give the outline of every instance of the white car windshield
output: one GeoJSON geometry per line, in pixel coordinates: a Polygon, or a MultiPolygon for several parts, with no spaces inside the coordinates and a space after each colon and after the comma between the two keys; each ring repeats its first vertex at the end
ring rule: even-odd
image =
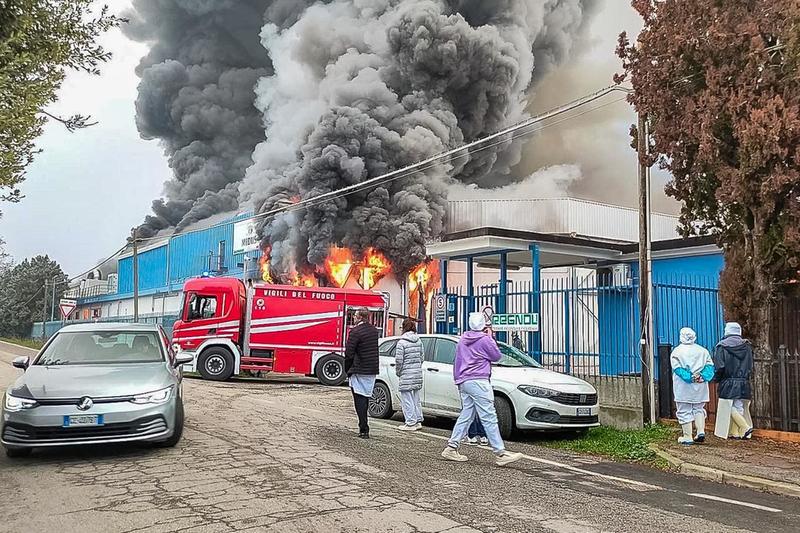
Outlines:
{"type": "Polygon", "coordinates": [[[535,361],[532,357],[509,345],[498,341],[498,346],[503,357],[496,363],[496,366],[507,367],[528,367],[541,368],[541,365],[535,361]]]}
{"type": "Polygon", "coordinates": [[[146,363],[163,361],[162,349],[156,332],[108,331],[100,332],[78,332],[58,333],[34,364],[45,366],[53,365],[68,365],[146,363]]]}

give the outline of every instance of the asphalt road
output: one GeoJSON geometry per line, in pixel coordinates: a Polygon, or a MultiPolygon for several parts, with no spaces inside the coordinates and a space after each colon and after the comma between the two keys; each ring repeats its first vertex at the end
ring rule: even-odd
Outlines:
{"type": "MultiPolygon", "coordinates": [[[[0,532],[216,532],[239,531],[291,532],[554,532],[561,533],[690,531],[694,532],[753,531],[761,533],[800,531],[800,500],[774,496],[639,467],[562,453],[538,447],[534,439],[508,443],[508,448],[525,453],[527,458],[510,468],[495,468],[490,451],[469,447],[467,463],[448,463],[438,457],[447,435],[448,423],[439,421],[412,435],[395,431],[396,421],[372,421],[372,440],[357,440],[348,389],[323,387],[311,381],[279,381],[214,383],[188,379],[185,385],[187,422],[183,440],[175,449],[161,450],[138,445],[42,451],[22,460],[0,457],[0,532]]],[[[15,353],[24,354],[26,350],[0,345],[0,385],[4,389],[20,373],[9,364],[15,353]]]]}

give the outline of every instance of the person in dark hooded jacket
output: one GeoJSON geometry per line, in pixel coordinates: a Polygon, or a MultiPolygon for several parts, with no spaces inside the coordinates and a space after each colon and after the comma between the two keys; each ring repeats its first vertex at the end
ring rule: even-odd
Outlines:
{"type": "Polygon", "coordinates": [[[750,380],[754,365],[752,346],[749,341],[742,337],[742,328],[737,322],[726,323],[724,336],[714,349],[713,359],[715,370],[714,380],[718,383],[717,390],[719,398],[733,400],[733,408],[731,414],[731,422],[738,427],[738,431],[733,433],[749,439],[754,429],[747,422],[744,416],[744,400],[750,400],[752,396],[750,380]]]}

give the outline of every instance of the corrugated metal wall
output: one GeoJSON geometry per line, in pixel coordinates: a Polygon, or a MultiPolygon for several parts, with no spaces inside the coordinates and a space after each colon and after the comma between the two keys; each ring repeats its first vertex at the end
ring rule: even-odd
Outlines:
{"type": "MultiPolygon", "coordinates": [[[[167,247],[166,243],[156,248],[144,251],[138,254],[139,278],[139,290],[144,291],[161,288],[166,285],[166,269],[167,247]]],[[[118,260],[118,267],[119,278],[118,291],[119,294],[129,294],[133,292],[133,261],[131,256],[118,260]]]]}
{"type": "MultiPolygon", "coordinates": [[[[450,233],[488,227],[547,233],[570,234],[614,240],[635,242],[639,240],[638,227],[639,215],[638,210],[571,198],[551,199],[485,200],[448,201],[446,231],[450,233]]],[[[664,240],[677,238],[678,217],[662,214],[652,214],[652,240],[664,240]]]]}

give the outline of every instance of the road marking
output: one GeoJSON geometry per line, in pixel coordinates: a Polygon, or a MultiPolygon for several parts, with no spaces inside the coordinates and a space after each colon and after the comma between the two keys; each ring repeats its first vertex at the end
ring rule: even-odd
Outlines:
{"type": "MultiPolygon", "coordinates": [[[[662,487],[630,479],[618,477],[591,471],[555,461],[534,457],[526,454],[522,454],[523,458],[530,461],[535,462],[581,474],[607,480],[626,484],[648,490],[662,490],[662,487]]],[[[412,433],[418,435],[423,435],[441,440],[448,441],[449,437],[438,435],[420,430],[412,433]]],[[[386,427],[394,428],[394,425],[378,422],[374,424],[386,427]]]]}
{"type": "Polygon", "coordinates": [[[779,513],[784,512],[780,509],[778,509],[760,505],[751,503],[734,500],[716,496],[699,493],[690,493],[687,495],[705,499],[715,501],[761,510],[773,513],[779,513]]]}

